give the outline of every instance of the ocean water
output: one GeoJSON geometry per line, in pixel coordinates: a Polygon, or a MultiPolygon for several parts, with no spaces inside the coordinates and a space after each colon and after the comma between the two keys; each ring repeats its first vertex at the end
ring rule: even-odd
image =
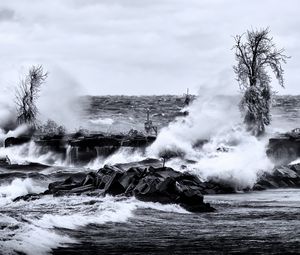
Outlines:
{"type": "Polygon", "coordinates": [[[128,97],[86,97],[80,99],[80,117],[83,127],[95,132],[101,131],[110,133],[127,132],[132,128],[142,131],[148,108],[152,122],[160,128],[156,143],[143,151],[124,148],[107,158],[96,158],[83,167],[75,167],[51,152],[43,153],[32,143],[10,149],[0,148],[0,156],[8,155],[14,163],[25,163],[29,161],[51,164],[52,167],[45,169],[10,169],[0,168],[0,254],[196,254],[299,254],[300,246],[300,190],[294,189],[272,190],[225,195],[205,196],[205,200],[218,210],[214,213],[192,214],[177,205],[164,205],[139,201],[134,198],[114,197],[79,196],[59,197],[46,196],[38,200],[28,202],[22,201],[12,203],[12,198],[30,193],[44,191],[50,181],[62,180],[71,175],[77,178],[108,163],[111,164],[135,161],[150,157],[159,157],[160,151],[169,150],[178,152],[181,157],[168,161],[167,165],[179,171],[189,171],[204,180],[215,177],[228,181],[235,185],[237,190],[253,186],[260,174],[266,171],[271,172],[274,164],[264,155],[268,138],[276,133],[299,127],[300,107],[300,97],[277,97],[274,102],[272,125],[268,128],[266,137],[259,139],[254,138],[245,132],[241,124],[241,117],[237,106],[238,98],[232,97],[199,97],[188,108],[184,109],[183,98],[176,96],[128,97]],[[210,139],[204,147],[196,146],[200,139],[210,139]],[[189,116],[181,117],[184,110],[189,110],[189,116]],[[216,150],[225,147],[226,151],[216,150]]]}

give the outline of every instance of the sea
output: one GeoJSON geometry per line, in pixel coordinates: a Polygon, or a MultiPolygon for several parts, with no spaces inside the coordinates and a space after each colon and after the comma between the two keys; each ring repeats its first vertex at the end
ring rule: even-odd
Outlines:
{"type": "MultiPolygon", "coordinates": [[[[245,131],[239,107],[239,96],[195,96],[190,105],[184,105],[184,96],[163,95],[161,96],[85,96],[75,100],[76,106],[70,108],[68,114],[77,119],[76,126],[68,127],[69,123],[59,123],[67,126],[71,131],[82,129],[89,133],[125,134],[133,130],[144,133],[144,124],[149,112],[149,119],[158,129],[157,140],[145,149],[122,148],[110,156],[95,158],[83,166],[74,165],[52,152],[41,151],[33,142],[20,146],[8,148],[0,147],[0,157],[8,156],[13,163],[21,165],[8,169],[4,167],[0,168],[0,254],[26,254],[30,255],[49,254],[214,254],[300,254],[300,189],[281,189],[247,192],[242,190],[253,187],[260,175],[266,172],[272,173],[274,164],[265,154],[269,138],[281,133],[300,127],[300,96],[276,96],[273,102],[271,125],[267,127],[265,137],[256,138],[245,131]],[[50,195],[34,201],[11,201],[16,197],[30,193],[44,192],[50,182],[63,180],[70,176],[81,179],[87,172],[95,171],[106,164],[125,163],[141,160],[147,158],[159,158],[160,153],[166,150],[176,152],[179,156],[170,160],[165,164],[179,171],[187,171],[197,176],[202,180],[217,178],[235,186],[237,193],[233,194],[204,196],[205,202],[209,202],[217,211],[210,213],[190,213],[178,205],[143,202],[134,198],[105,196],[105,197],[81,195],[77,196],[54,197],[50,195]],[[46,169],[22,167],[30,162],[35,162],[50,165],[46,169]],[[198,142],[204,139],[209,141],[203,146],[197,146],[198,142]]],[[[20,133],[21,128],[17,130],[2,131],[2,139],[13,134],[20,133]]],[[[300,162],[299,158],[291,163],[300,162]]]]}

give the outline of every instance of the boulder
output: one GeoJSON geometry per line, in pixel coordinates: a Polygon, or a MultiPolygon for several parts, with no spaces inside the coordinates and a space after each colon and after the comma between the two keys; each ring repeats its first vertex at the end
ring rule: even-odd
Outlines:
{"type": "Polygon", "coordinates": [[[261,189],[274,188],[300,188],[300,171],[298,171],[298,164],[295,165],[281,166],[274,169],[272,173],[266,173],[261,176],[260,176],[259,180],[253,189],[257,190],[261,189]]]}
{"type": "Polygon", "coordinates": [[[5,139],[4,145],[5,147],[16,146],[21,145],[27,143],[31,140],[31,136],[22,136],[18,137],[9,137],[5,139]]]}
{"type": "Polygon", "coordinates": [[[163,167],[144,166],[140,163],[124,171],[127,166],[105,166],[96,172],[91,172],[85,175],[79,182],[70,177],[63,181],[57,181],[49,184],[48,189],[44,193],[38,194],[29,194],[16,199],[14,201],[36,199],[43,195],[50,194],[54,196],[87,194],[94,195],[103,195],[107,194],[114,195],[134,196],[138,199],[144,201],[159,202],[165,204],[169,203],[178,204],[190,211],[195,212],[209,212],[215,210],[208,204],[203,202],[203,191],[206,187],[205,183],[201,182],[197,177],[187,173],[177,172],[171,168],[163,167]]]}
{"type": "Polygon", "coordinates": [[[97,173],[99,181],[97,187],[97,188],[102,189],[103,189],[105,193],[113,195],[117,195],[121,194],[125,192],[125,188],[120,184],[119,179],[123,174],[124,173],[120,171],[115,168],[111,168],[108,166],[103,167],[105,168],[100,169],[97,173]]]}
{"type": "Polygon", "coordinates": [[[41,195],[42,194],[33,193],[31,194],[27,194],[23,196],[16,197],[14,200],[13,198],[13,202],[17,202],[21,200],[27,201],[31,201],[35,200],[40,199],[41,195]]]}
{"type": "Polygon", "coordinates": [[[300,136],[296,137],[292,136],[288,133],[284,133],[286,134],[281,134],[274,138],[269,139],[268,147],[266,152],[268,156],[277,166],[289,164],[290,162],[295,160],[300,157],[300,136]]]}

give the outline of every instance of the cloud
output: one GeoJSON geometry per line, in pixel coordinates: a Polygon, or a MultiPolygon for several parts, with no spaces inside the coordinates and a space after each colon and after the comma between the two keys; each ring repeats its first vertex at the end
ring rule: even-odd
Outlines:
{"type": "Polygon", "coordinates": [[[13,20],[15,14],[13,10],[9,9],[2,8],[4,9],[0,9],[0,22],[6,21],[13,20]]]}
{"type": "Polygon", "coordinates": [[[288,54],[293,57],[285,67],[286,73],[286,90],[279,89],[280,93],[298,94],[298,75],[300,52],[300,32],[298,28],[300,24],[300,18],[297,12],[300,4],[297,0],[265,0],[242,1],[236,0],[188,0],[184,1],[178,0],[98,0],[46,0],[42,1],[2,0],[0,4],[0,52],[3,60],[0,64],[2,86],[16,83],[25,66],[32,64],[43,64],[47,66],[60,66],[78,83],[85,87],[85,94],[182,94],[188,86],[195,94],[201,84],[224,74],[222,81],[229,92],[236,93],[238,87],[232,69],[234,62],[232,47],[233,43],[232,35],[239,34],[252,27],[257,28],[269,26],[275,41],[279,47],[285,47],[288,54]],[[12,76],[13,69],[18,75],[12,76]]]}

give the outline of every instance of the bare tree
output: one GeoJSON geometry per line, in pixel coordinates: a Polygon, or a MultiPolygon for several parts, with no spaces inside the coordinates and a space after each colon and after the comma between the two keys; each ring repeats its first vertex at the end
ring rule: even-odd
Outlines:
{"type": "Polygon", "coordinates": [[[21,80],[21,82],[16,92],[16,97],[17,111],[18,115],[17,118],[18,124],[28,124],[35,128],[38,111],[36,104],[36,102],[39,96],[40,89],[42,85],[45,81],[49,73],[44,72],[43,68],[40,64],[39,66],[33,66],[29,69],[29,73],[26,75],[25,79],[21,80]]]}
{"type": "Polygon", "coordinates": [[[247,127],[247,129],[257,136],[265,132],[265,125],[270,125],[271,117],[270,111],[272,94],[271,81],[271,77],[268,72],[268,69],[272,71],[278,81],[280,86],[284,87],[284,81],[283,76],[284,72],[282,65],[289,57],[283,54],[285,49],[280,49],[278,50],[273,42],[273,38],[269,36],[270,31],[267,27],[266,29],[247,31],[246,35],[238,35],[234,37],[235,41],[234,50],[235,48],[235,57],[238,63],[234,67],[234,72],[236,73],[240,88],[244,94],[240,104],[240,108],[244,116],[244,121],[247,127]]]}

